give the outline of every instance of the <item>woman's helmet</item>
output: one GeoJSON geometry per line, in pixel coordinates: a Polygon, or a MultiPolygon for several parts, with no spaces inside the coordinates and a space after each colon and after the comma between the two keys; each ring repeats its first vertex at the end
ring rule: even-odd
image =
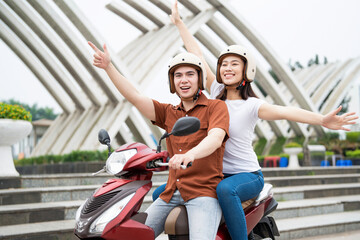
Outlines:
{"type": "Polygon", "coordinates": [[[256,71],[256,64],[255,60],[252,55],[245,47],[238,45],[231,45],[221,52],[218,58],[216,76],[217,81],[222,84],[222,80],[220,74],[220,70],[221,64],[223,60],[226,56],[231,54],[240,56],[244,61],[245,65],[244,66],[244,77],[245,81],[250,82],[252,82],[254,79],[256,71]]]}
{"type": "Polygon", "coordinates": [[[203,84],[206,78],[206,72],[205,67],[200,58],[193,54],[188,52],[184,52],[175,56],[171,61],[169,67],[168,74],[170,91],[171,93],[175,93],[174,77],[174,72],[176,68],[182,65],[188,65],[192,66],[198,71],[199,75],[198,85],[200,90],[204,90],[204,88],[203,84]]]}

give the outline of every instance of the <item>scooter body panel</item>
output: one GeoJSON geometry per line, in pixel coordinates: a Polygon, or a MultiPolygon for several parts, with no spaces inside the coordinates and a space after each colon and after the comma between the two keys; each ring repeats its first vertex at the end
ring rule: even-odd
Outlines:
{"type": "Polygon", "coordinates": [[[144,144],[140,143],[130,143],[132,144],[127,144],[120,146],[121,147],[116,150],[116,152],[124,151],[125,150],[136,149],[137,153],[132,157],[128,160],[123,169],[123,171],[132,171],[136,170],[145,171],[164,171],[168,168],[166,167],[161,167],[148,169],[146,164],[150,161],[156,159],[161,159],[164,164],[169,156],[169,154],[167,151],[163,151],[158,153],[144,144]]]}
{"type": "Polygon", "coordinates": [[[105,194],[117,188],[122,186],[123,185],[128,183],[132,181],[131,180],[121,179],[110,179],[104,183],[95,193],[95,194],[92,196],[97,197],[101,195],[105,194]]]}
{"type": "Polygon", "coordinates": [[[257,206],[250,207],[246,212],[245,210],[245,215],[247,226],[247,232],[248,236],[249,234],[252,230],[262,218],[264,216],[265,208],[265,203],[266,202],[262,203],[257,206]]]}
{"type": "MultiPolygon", "coordinates": [[[[127,181],[127,183],[121,179],[113,179],[110,184],[105,187],[112,190],[105,192],[101,195],[93,196],[87,200],[81,211],[80,219],[77,223],[74,231],[75,235],[82,239],[105,236],[119,238],[119,235],[112,236],[111,232],[117,233],[117,229],[122,223],[122,222],[127,220],[139,210],[145,196],[148,193],[152,186],[152,181],[127,181]],[[93,222],[97,219],[112,206],[116,203],[132,194],[135,194],[121,211],[115,218],[108,222],[102,233],[91,233],[90,228],[93,222]]],[[[96,191],[98,192],[102,190],[101,189],[96,191]]]]}
{"type": "MultiPolygon", "coordinates": [[[[143,201],[143,199],[152,186],[152,182],[149,182],[138,189],[135,194],[129,202],[118,216],[108,223],[104,230],[104,233],[110,232],[117,232],[116,228],[122,228],[121,226],[123,221],[126,220],[130,219],[130,217],[137,213],[140,208],[143,201]]],[[[114,236],[119,238],[119,234],[114,236]]]]}
{"type": "Polygon", "coordinates": [[[138,222],[131,219],[126,219],[128,220],[125,220],[119,225],[107,232],[101,237],[107,240],[129,239],[136,240],[153,240],[155,239],[154,235],[154,231],[149,227],[143,224],[138,222]]]}

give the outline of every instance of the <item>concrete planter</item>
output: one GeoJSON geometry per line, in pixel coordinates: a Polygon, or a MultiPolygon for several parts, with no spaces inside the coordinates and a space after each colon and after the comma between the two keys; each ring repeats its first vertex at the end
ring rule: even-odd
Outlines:
{"type": "Polygon", "coordinates": [[[21,120],[4,119],[0,119],[0,161],[1,165],[0,172],[0,177],[7,176],[5,177],[12,176],[19,176],[19,174],[16,170],[14,164],[11,150],[11,146],[24,138],[29,135],[32,129],[32,125],[29,121],[21,120]]]}
{"type": "Polygon", "coordinates": [[[299,162],[298,159],[297,154],[301,153],[303,149],[298,147],[294,147],[296,148],[284,148],[284,152],[287,154],[289,154],[289,161],[288,168],[300,168],[299,162]]]}

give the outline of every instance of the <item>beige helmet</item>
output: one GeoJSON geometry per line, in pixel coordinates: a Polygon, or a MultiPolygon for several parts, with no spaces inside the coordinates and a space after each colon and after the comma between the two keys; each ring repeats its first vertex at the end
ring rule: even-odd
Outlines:
{"type": "Polygon", "coordinates": [[[244,74],[244,78],[247,82],[251,82],[254,80],[256,71],[256,64],[255,60],[252,55],[245,47],[238,45],[233,45],[229,46],[224,50],[220,53],[217,64],[216,78],[219,83],[223,83],[220,74],[220,67],[223,60],[227,55],[232,54],[240,56],[243,59],[245,59],[244,74]]]}
{"type": "Polygon", "coordinates": [[[200,58],[193,54],[188,52],[184,52],[175,56],[171,61],[169,67],[168,74],[170,90],[171,93],[175,93],[174,76],[174,72],[177,67],[183,65],[190,65],[196,68],[199,72],[199,82],[198,80],[199,89],[204,90],[203,84],[206,78],[206,72],[205,67],[200,58]]]}

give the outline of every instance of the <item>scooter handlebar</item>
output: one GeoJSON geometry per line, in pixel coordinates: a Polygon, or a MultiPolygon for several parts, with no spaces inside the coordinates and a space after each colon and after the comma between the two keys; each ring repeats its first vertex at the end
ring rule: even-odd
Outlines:
{"type": "MultiPolygon", "coordinates": [[[[161,167],[162,166],[167,166],[168,168],[169,164],[169,163],[158,162],[154,164],[156,164],[156,165],[161,167]]],[[[188,167],[192,166],[192,165],[191,161],[187,166],[183,165],[181,165],[179,166],[183,169],[186,169],[188,167]]]]}

